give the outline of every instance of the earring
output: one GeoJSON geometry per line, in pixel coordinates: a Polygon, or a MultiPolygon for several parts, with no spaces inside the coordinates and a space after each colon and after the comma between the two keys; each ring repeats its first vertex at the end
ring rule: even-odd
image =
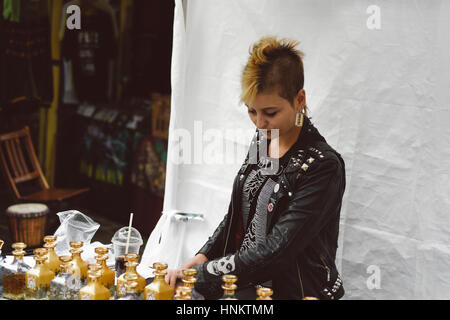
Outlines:
{"type": "Polygon", "coordinates": [[[296,115],[295,124],[297,127],[301,127],[303,126],[304,118],[304,114],[301,112],[297,112],[296,115]]]}

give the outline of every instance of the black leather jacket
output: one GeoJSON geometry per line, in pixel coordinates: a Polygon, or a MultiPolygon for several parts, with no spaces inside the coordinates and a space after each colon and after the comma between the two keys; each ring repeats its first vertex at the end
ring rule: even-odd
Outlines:
{"type": "MultiPolygon", "coordinates": [[[[272,216],[268,225],[266,239],[263,244],[240,252],[233,242],[237,231],[238,219],[242,219],[240,212],[242,186],[250,170],[251,158],[248,154],[234,181],[231,199],[228,212],[213,234],[198,252],[205,254],[209,261],[194,267],[198,272],[195,288],[208,299],[218,299],[223,293],[221,275],[225,273],[235,274],[238,278],[238,289],[256,285],[272,279],[273,299],[300,299],[306,296],[313,296],[322,299],[340,299],[344,294],[344,288],[335,264],[336,251],[338,246],[339,221],[342,199],[345,188],[345,165],[341,155],[328,145],[309,119],[305,118],[305,122],[297,141],[289,151],[291,156],[287,165],[271,179],[276,179],[277,183],[271,195],[267,214],[272,216]]],[[[250,148],[265,138],[257,131],[250,148]]]]}

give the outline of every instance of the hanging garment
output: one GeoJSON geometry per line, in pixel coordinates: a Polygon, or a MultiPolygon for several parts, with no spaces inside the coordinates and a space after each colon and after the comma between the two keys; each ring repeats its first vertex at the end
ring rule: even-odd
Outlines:
{"type": "Polygon", "coordinates": [[[117,48],[117,44],[114,35],[114,29],[111,17],[108,13],[100,10],[96,10],[90,14],[85,13],[82,17],[82,27],[80,30],[74,29],[65,29],[62,44],[62,56],[72,62],[72,68],[75,91],[79,99],[83,101],[101,102],[107,100],[108,94],[109,69],[110,61],[116,56],[117,48]]]}

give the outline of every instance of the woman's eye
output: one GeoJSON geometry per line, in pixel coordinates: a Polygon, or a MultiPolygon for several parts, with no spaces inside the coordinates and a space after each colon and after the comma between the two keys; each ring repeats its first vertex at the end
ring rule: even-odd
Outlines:
{"type": "Polygon", "coordinates": [[[254,111],[256,110],[248,110],[248,113],[253,114],[257,113],[254,111]]]}
{"type": "Polygon", "coordinates": [[[272,113],[266,113],[267,116],[272,117],[276,115],[277,113],[278,112],[274,112],[272,113]]]}

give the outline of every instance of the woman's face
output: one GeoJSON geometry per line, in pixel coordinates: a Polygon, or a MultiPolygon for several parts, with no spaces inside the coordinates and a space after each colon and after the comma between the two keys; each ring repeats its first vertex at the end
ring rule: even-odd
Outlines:
{"type": "Polygon", "coordinates": [[[302,88],[294,101],[294,106],[287,100],[281,97],[276,93],[269,94],[263,93],[257,94],[251,107],[247,105],[249,116],[258,129],[266,129],[261,131],[269,139],[271,138],[270,129],[279,129],[279,137],[291,132],[291,130],[295,128],[295,118],[297,111],[301,111],[304,107],[305,93],[302,88]]]}

